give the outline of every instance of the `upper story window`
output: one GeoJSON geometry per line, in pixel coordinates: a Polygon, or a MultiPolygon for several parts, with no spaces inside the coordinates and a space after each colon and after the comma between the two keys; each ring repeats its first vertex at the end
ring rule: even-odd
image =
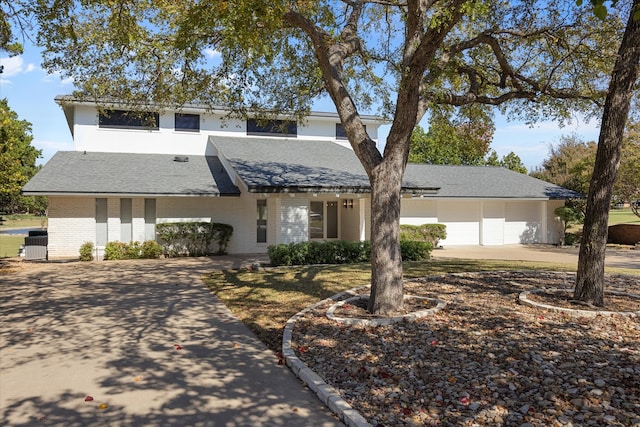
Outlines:
{"type": "MultiPolygon", "coordinates": [[[[341,140],[347,140],[348,138],[346,134],[345,130],[342,124],[341,123],[337,123],[336,126],[336,139],[341,140]]],[[[366,124],[364,127],[364,128],[366,132],[366,124]]]]}
{"type": "Polygon", "coordinates": [[[99,113],[99,128],[106,128],[131,129],[159,130],[159,114],[155,112],[140,112],[121,110],[105,110],[100,112],[99,113]]]}
{"type": "Polygon", "coordinates": [[[200,116],[197,114],[191,114],[175,113],[175,130],[179,131],[200,132],[200,116]]]}
{"type": "Polygon", "coordinates": [[[286,137],[289,136],[297,136],[297,123],[292,121],[278,120],[263,121],[252,119],[247,119],[247,135],[257,135],[280,136],[286,137]]]}

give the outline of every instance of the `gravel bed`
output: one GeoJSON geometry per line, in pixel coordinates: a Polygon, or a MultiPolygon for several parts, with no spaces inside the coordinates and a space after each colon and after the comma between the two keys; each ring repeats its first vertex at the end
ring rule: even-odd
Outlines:
{"type": "MultiPolygon", "coordinates": [[[[636,317],[611,316],[579,317],[517,304],[518,294],[525,290],[544,288],[571,288],[576,275],[565,273],[524,272],[488,272],[445,275],[406,282],[404,293],[442,299],[448,303],[443,311],[416,321],[376,327],[344,326],[325,318],[328,302],[308,312],[295,325],[292,343],[298,357],[329,384],[336,388],[345,400],[374,426],[581,426],[640,426],[640,320],[636,317]]],[[[607,288],[640,295],[640,277],[607,276],[607,288]]],[[[625,307],[634,302],[622,301],[625,307]]]]}

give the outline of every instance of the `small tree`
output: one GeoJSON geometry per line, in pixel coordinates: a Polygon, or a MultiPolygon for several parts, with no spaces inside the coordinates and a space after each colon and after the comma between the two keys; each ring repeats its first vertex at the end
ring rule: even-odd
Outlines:
{"type": "Polygon", "coordinates": [[[567,206],[562,206],[555,209],[554,212],[557,217],[559,217],[563,224],[563,230],[560,241],[560,246],[564,246],[565,244],[567,232],[568,229],[571,225],[581,223],[584,219],[584,214],[579,210],[575,208],[567,206]]]}

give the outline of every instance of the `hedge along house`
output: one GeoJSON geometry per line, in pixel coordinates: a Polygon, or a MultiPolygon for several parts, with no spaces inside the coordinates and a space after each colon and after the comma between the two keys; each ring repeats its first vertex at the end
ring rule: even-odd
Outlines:
{"type": "MultiPolygon", "coordinates": [[[[312,113],[304,124],[281,121],[269,122],[228,118],[225,109],[211,110],[193,104],[179,111],[149,111],[147,116],[133,115],[117,104],[110,105],[108,110],[99,110],[96,104],[58,96],[55,100],[62,106],[74,139],[74,151],[57,153],[22,190],[25,195],[44,195],[49,197],[49,258],[76,257],[83,242],[90,241],[100,247],[111,241],[131,242],[156,239],[155,225],[162,222],[211,221],[232,225],[234,230],[228,249],[230,253],[263,253],[270,244],[318,240],[365,240],[370,236],[369,182],[363,169],[345,137],[337,115],[332,113],[312,113]]],[[[423,165],[407,165],[400,222],[409,224],[440,223],[447,225],[447,238],[443,245],[496,245],[518,243],[558,243],[562,227],[552,211],[577,193],[503,168],[423,165]]],[[[363,116],[369,135],[377,141],[379,127],[385,123],[374,116],[363,116]]]]}

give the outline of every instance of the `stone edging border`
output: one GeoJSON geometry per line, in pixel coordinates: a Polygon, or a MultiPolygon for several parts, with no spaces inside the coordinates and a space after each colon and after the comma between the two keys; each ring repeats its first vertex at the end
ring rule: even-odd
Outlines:
{"type": "MultiPolygon", "coordinates": [[[[565,313],[569,315],[586,317],[607,316],[611,316],[616,315],[628,317],[640,317],[640,311],[634,312],[618,312],[602,310],[585,310],[566,308],[554,306],[535,301],[528,298],[530,294],[549,292],[563,292],[568,293],[574,291],[571,289],[556,288],[554,289],[537,289],[521,292],[518,297],[519,302],[523,304],[538,308],[542,308],[548,310],[565,313]]],[[[604,294],[622,295],[640,299],[640,295],[633,294],[625,292],[612,290],[606,290],[604,294]]]]}
{"type": "Polygon", "coordinates": [[[370,288],[370,284],[342,292],[323,300],[304,309],[289,319],[286,323],[283,334],[282,349],[282,355],[286,363],[296,376],[308,386],[311,391],[315,393],[320,400],[349,427],[372,427],[360,413],[354,409],[343,399],[335,388],[328,384],[318,375],[296,356],[291,344],[293,329],[297,320],[307,313],[322,304],[332,301],[336,301],[348,296],[353,296],[353,294],[362,290],[370,288]]]}
{"type": "Polygon", "coordinates": [[[332,305],[327,311],[326,315],[330,319],[345,325],[372,326],[386,326],[394,324],[404,320],[412,321],[435,313],[441,310],[446,306],[446,302],[438,299],[409,295],[405,295],[403,299],[413,298],[436,302],[436,306],[428,309],[415,311],[402,316],[387,318],[370,319],[352,318],[337,317],[333,314],[336,309],[348,302],[363,299],[363,295],[357,295],[340,301],[332,305]]]}

